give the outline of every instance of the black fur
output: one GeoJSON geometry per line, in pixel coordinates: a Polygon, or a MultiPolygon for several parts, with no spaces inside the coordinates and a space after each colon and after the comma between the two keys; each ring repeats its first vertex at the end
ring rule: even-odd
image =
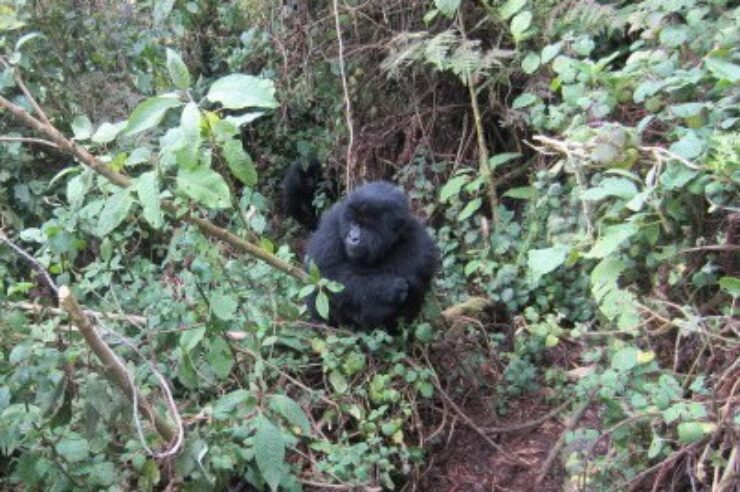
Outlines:
{"type": "MultiPolygon", "coordinates": [[[[362,329],[381,327],[392,330],[400,319],[411,320],[419,313],[437,267],[439,254],[436,246],[422,224],[410,214],[408,199],[400,189],[387,182],[376,181],[357,188],[342,201],[336,204],[322,217],[317,231],[311,236],[307,250],[308,262],[313,261],[324,277],[344,284],[344,290],[330,297],[330,324],[345,325],[362,329]]],[[[313,318],[319,320],[314,295],[309,297],[307,304],[313,318]]]]}
{"type": "Polygon", "coordinates": [[[313,203],[321,178],[321,167],[317,159],[311,159],[307,162],[294,162],[288,169],[283,178],[281,185],[281,200],[283,213],[293,218],[298,222],[311,230],[315,229],[318,223],[318,215],[313,203]]]}

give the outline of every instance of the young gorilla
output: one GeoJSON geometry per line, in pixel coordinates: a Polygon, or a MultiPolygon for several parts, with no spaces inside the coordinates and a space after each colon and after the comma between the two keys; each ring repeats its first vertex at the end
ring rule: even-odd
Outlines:
{"type": "Polygon", "coordinates": [[[321,167],[317,159],[311,158],[306,162],[296,161],[289,167],[284,176],[281,184],[280,195],[283,213],[294,218],[297,222],[311,230],[315,229],[318,223],[318,216],[313,205],[314,196],[318,188],[321,177],[321,167]]]}
{"type": "MultiPolygon", "coordinates": [[[[336,204],[322,217],[318,228],[310,239],[307,250],[307,259],[314,262],[323,276],[344,285],[344,290],[330,297],[329,323],[336,325],[347,325],[362,329],[382,327],[393,331],[399,319],[411,320],[419,313],[438,263],[438,249],[420,222],[410,214],[408,199],[402,191],[388,182],[379,181],[369,183],[356,189],[342,201],[336,204]]],[[[315,295],[308,297],[307,304],[314,320],[322,320],[315,309],[315,295]]]]}

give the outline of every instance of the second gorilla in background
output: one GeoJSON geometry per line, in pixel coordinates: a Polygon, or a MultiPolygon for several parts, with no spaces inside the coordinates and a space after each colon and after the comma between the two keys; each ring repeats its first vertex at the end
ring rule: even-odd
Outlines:
{"type": "MultiPolygon", "coordinates": [[[[393,331],[399,319],[412,320],[419,312],[438,264],[438,249],[422,224],[411,215],[406,194],[389,182],[378,181],[366,184],[356,189],[343,200],[336,204],[322,217],[318,228],[311,237],[307,249],[307,257],[317,265],[322,276],[344,285],[344,290],[330,297],[330,324],[345,325],[363,329],[382,327],[393,331]]],[[[319,320],[314,295],[308,299],[308,307],[314,319],[319,320]]]]}

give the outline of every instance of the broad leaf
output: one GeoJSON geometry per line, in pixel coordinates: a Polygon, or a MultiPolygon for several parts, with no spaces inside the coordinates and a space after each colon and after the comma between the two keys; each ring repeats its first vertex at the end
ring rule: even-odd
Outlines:
{"type": "Polygon", "coordinates": [[[150,98],[144,101],[137,106],[132,113],[128,121],[125,131],[127,135],[133,135],[152,128],[159,124],[168,109],[178,106],[182,104],[177,96],[170,95],[158,96],[150,98]]]}
{"type": "Polygon", "coordinates": [[[92,142],[99,144],[106,144],[114,140],[118,135],[127,125],[127,121],[124,121],[116,123],[112,123],[104,122],[95,132],[91,138],[92,142]]]}
{"type": "Polygon", "coordinates": [[[512,109],[520,109],[528,106],[533,104],[539,100],[537,96],[531,93],[524,93],[515,98],[512,104],[512,109]]]}
{"type": "Polygon", "coordinates": [[[471,216],[475,212],[479,209],[482,204],[482,198],[476,198],[468,203],[460,213],[457,220],[461,221],[465,220],[471,216]]]}
{"type": "Polygon", "coordinates": [[[88,441],[79,436],[72,435],[59,441],[54,447],[57,454],[67,462],[71,463],[84,461],[89,458],[90,447],[88,441]]]}
{"type": "Polygon", "coordinates": [[[223,209],[231,207],[231,196],[228,186],[221,175],[213,170],[203,166],[200,166],[193,169],[180,169],[177,176],[177,188],[198,203],[208,208],[215,209],[223,209]]]}
{"type": "Polygon", "coordinates": [[[256,463],[264,479],[273,491],[277,490],[279,482],[283,476],[285,467],[285,442],[280,430],[271,422],[263,416],[259,416],[256,420],[256,432],[254,436],[254,443],[253,448],[256,463]]]}
{"type": "Polygon", "coordinates": [[[222,152],[228,166],[232,173],[244,184],[248,186],[254,186],[257,182],[257,172],[253,161],[250,155],[244,150],[240,141],[233,139],[229,139],[222,144],[222,152]]]}
{"type": "Polygon", "coordinates": [[[304,434],[310,434],[310,423],[301,406],[288,396],[277,394],[271,396],[269,399],[269,404],[272,409],[281,415],[294,426],[299,427],[304,434]]]}
{"type": "Polygon", "coordinates": [[[510,27],[512,34],[516,40],[519,40],[527,29],[530,27],[533,16],[532,11],[523,11],[515,16],[512,20],[510,27]]]}
{"type": "Polygon", "coordinates": [[[540,58],[537,54],[530,52],[522,61],[521,66],[523,71],[527,74],[531,74],[535,72],[539,68],[540,64],[540,58]]]}
{"type": "Polygon", "coordinates": [[[681,422],[677,428],[679,441],[685,444],[689,444],[701,441],[706,436],[710,434],[716,430],[716,424],[709,422],[681,422]]]}
{"type": "Polygon", "coordinates": [[[189,88],[191,81],[190,74],[180,55],[171,49],[167,48],[166,52],[167,60],[166,62],[170,77],[176,87],[183,90],[189,88]]]}
{"type": "Polygon", "coordinates": [[[618,250],[622,243],[639,231],[638,225],[631,223],[625,223],[607,227],[603,236],[598,239],[590,251],[584,255],[587,258],[603,258],[610,255],[618,250]]]}
{"type": "Polygon", "coordinates": [[[434,0],[435,5],[438,10],[447,17],[449,18],[453,17],[461,3],[461,0],[434,0]]]}
{"type": "Polygon", "coordinates": [[[74,136],[74,140],[84,140],[88,139],[92,136],[92,132],[93,128],[90,119],[85,115],[78,115],[72,120],[71,126],[74,136]]]}
{"type": "Polygon", "coordinates": [[[466,175],[460,175],[452,178],[443,186],[440,192],[440,202],[444,203],[448,201],[451,197],[459,194],[462,187],[470,178],[466,175]]]}
{"type": "Polygon", "coordinates": [[[218,318],[225,321],[229,321],[233,319],[238,306],[237,300],[232,296],[216,292],[210,299],[209,302],[211,309],[218,318]]]}
{"type": "Polygon", "coordinates": [[[160,229],[163,225],[163,216],[160,205],[160,194],[158,177],[156,171],[149,171],[137,177],[134,183],[134,187],[138,195],[143,211],[143,215],[146,221],[155,229],[160,229]]]}
{"type": "Polygon", "coordinates": [[[315,306],[318,313],[323,319],[329,319],[329,302],[327,294],[322,290],[317,294],[315,302],[315,306]]]}
{"type": "Polygon", "coordinates": [[[497,154],[489,158],[488,163],[488,168],[492,171],[496,169],[501,165],[512,160],[521,156],[521,153],[510,152],[506,153],[497,154]]]}
{"type": "Polygon", "coordinates": [[[558,245],[553,247],[544,249],[533,249],[529,251],[527,265],[531,277],[535,282],[542,276],[553,271],[565,262],[569,249],[566,245],[558,245]]]}
{"type": "Polygon", "coordinates": [[[121,189],[106,198],[102,211],[100,213],[96,230],[96,234],[100,237],[104,237],[110,233],[120,225],[126,218],[133,203],[129,190],[121,189]]]}
{"type": "Polygon", "coordinates": [[[520,11],[524,6],[527,2],[527,0],[507,0],[505,4],[500,7],[499,11],[501,16],[505,21],[520,11]]]}
{"type": "Polygon", "coordinates": [[[248,75],[238,74],[232,74],[217,80],[211,87],[207,95],[207,99],[211,101],[220,103],[224,108],[231,109],[239,109],[249,107],[274,108],[278,106],[277,101],[274,96],[276,90],[272,81],[248,75]]]}
{"type": "Polygon", "coordinates": [[[586,190],[581,195],[581,199],[589,201],[598,201],[610,196],[613,196],[625,199],[630,199],[636,195],[638,191],[634,182],[626,178],[616,177],[609,177],[602,180],[597,187],[586,190]]]}

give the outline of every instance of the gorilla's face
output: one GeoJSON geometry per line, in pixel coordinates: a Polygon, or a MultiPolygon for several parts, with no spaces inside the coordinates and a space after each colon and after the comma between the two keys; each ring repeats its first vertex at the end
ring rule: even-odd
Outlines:
{"type": "Polygon", "coordinates": [[[343,205],[340,223],[340,231],[346,255],[352,262],[364,264],[371,264],[383,257],[388,251],[402,236],[406,229],[409,216],[408,204],[404,194],[398,189],[387,183],[371,183],[355,190],[343,205]]]}

